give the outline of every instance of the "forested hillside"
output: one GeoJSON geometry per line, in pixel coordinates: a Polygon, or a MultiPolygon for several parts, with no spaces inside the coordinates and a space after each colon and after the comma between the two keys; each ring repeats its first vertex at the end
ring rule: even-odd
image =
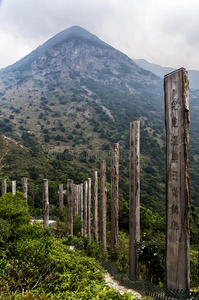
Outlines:
{"type": "MultiPolygon", "coordinates": [[[[64,181],[69,177],[82,182],[86,176],[99,169],[99,161],[103,158],[107,159],[108,169],[108,182],[110,182],[110,145],[116,142],[120,144],[120,200],[128,206],[129,124],[131,120],[140,119],[141,126],[141,204],[163,215],[164,209],[165,187],[164,162],[165,154],[163,80],[154,74],[139,67],[128,57],[100,40],[82,28],[75,26],[60,33],[15,64],[4,69],[0,70],[0,129],[2,134],[12,138],[26,148],[27,155],[22,154],[22,163],[17,157],[22,148],[17,149],[13,156],[12,149],[7,152],[5,142],[1,160],[1,176],[16,179],[26,176],[37,185],[44,176],[57,182],[64,181]],[[26,159],[30,165],[27,169],[26,159]]],[[[190,94],[190,160],[191,202],[199,207],[199,192],[197,179],[199,174],[198,160],[199,156],[198,117],[198,108],[199,94],[198,90],[192,90],[190,94]]],[[[36,196],[30,195],[34,201],[36,196]]]]}

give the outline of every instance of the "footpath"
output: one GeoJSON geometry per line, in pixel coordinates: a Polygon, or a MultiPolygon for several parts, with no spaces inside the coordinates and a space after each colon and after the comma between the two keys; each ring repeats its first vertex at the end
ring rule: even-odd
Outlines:
{"type": "Polygon", "coordinates": [[[111,277],[111,275],[107,272],[105,276],[105,280],[107,284],[111,287],[112,287],[120,292],[120,294],[124,294],[122,293],[127,292],[133,293],[131,294],[137,299],[143,299],[143,296],[137,292],[132,290],[133,289],[129,289],[123,286],[111,277]]]}

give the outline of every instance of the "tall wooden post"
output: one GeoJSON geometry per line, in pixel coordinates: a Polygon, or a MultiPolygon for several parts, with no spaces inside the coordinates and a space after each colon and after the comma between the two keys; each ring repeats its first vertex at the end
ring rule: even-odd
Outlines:
{"type": "Polygon", "coordinates": [[[28,185],[27,178],[23,177],[22,180],[22,192],[24,196],[24,198],[27,202],[28,192],[28,185]]]}
{"type": "Polygon", "coordinates": [[[44,179],[43,182],[43,223],[44,221],[43,226],[45,227],[49,225],[49,201],[48,184],[48,179],[44,179]]]}
{"type": "Polygon", "coordinates": [[[75,212],[78,216],[79,206],[79,185],[76,185],[76,212],[75,212]]]}
{"type": "Polygon", "coordinates": [[[87,206],[88,202],[88,183],[86,180],[84,183],[84,230],[83,235],[86,239],[87,235],[87,210],[88,204],[87,206]]]}
{"type": "Polygon", "coordinates": [[[73,185],[73,180],[69,179],[67,181],[67,192],[68,208],[68,218],[69,230],[69,234],[73,235],[73,198],[74,200],[73,193],[74,190],[73,185]]]}
{"type": "Polygon", "coordinates": [[[73,184],[73,215],[77,213],[77,193],[76,184],[73,184]]]}
{"type": "Polygon", "coordinates": [[[136,245],[136,241],[140,241],[140,121],[137,120],[130,123],[130,174],[129,172],[130,178],[129,177],[130,184],[129,207],[129,248],[130,246],[129,253],[129,268],[130,274],[135,276],[139,276],[139,269],[137,256],[136,245]]]}
{"type": "Polygon", "coordinates": [[[96,171],[94,171],[93,176],[93,236],[94,240],[98,243],[98,172],[96,171]]]}
{"type": "Polygon", "coordinates": [[[119,246],[119,199],[118,195],[119,189],[119,145],[120,144],[116,143],[112,145],[111,169],[111,247],[112,249],[120,247],[119,246]]]}
{"type": "Polygon", "coordinates": [[[60,213],[63,212],[63,184],[59,184],[59,211],[60,213]]]}
{"type": "Polygon", "coordinates": [[[89,242],[91,239],[91,178],[88,178],[88,232],[89,242]]]}
{"type": "Polygon", "coordinates": [[[6,192],[7,194],[7,180],[6,179],[2,179],[2,197],[6,192]]]}
{"type": "MultiPolygon", "coordinates": [[[[83,210],[84,206],[83,205],[83,183],[81,183],[80,186],[80,211],[81,221],[83,222],[84,211],[83,210]]],[[[81,228],[81,235],[83,236],[84,231],[83,230],[83,225],[81,228]]]]}
{"type": "Polygon", "coordinates": [[[15,195],[16,193],[16,181],[12,181],[12,194],[15,195]]]}
{"type": "Polygon", "coordinates": [[[105,254],[106,250],[106,232],[107,214],[107,197],[106,178],[106,162],[105,160],[101,160],[100,165],[100,241],[102,242],[103,246],[103,251],[105,254]]]}
{"type": "Polygon", "coordinates": [[[190,286],[190,263],[189,259],[190,245],[190,231],[189,220],[190,198],[189,178],[188,155],[188,144],[189,136],[188,132],[189,128],[189,85],[187,73],[184,67],[169,74],[164,77],[165,105],[166,146],[166,219],[167,223],[166,230],[166,280],[167,288],[172,289],[180,289],[189,290],[190,286]]]}
{"type": "Polygon", "coordinates": [[[78,213],[77,211],[78,216],[81,216],[81,184],[79,184],[78,187],[78,213]]]}

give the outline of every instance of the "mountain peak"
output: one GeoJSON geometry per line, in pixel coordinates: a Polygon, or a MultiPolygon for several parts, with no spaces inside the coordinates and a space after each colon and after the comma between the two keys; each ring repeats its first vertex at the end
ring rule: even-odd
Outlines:
{"type": "Polygon", "coordinates": [[[40,55],[46,52],[50,51],[50,49],[59,45],[63,43],[72,41],[73,40],[81,40],[81,41],[90,45],[94,45],[101,48],[106,49],[112,49],[114,48],[101,40],[96,36],[92,34],[88,31],[85,29],[81,27],[76,25],[68,28],[60,32],[48,40],[43,44],[36,48],[36,49],[26,56],[12,65],[0,70],[1,74],[2,73],[6,71],[13,71],[19,67],[33,60],[40,55]]]}
{"type": "Polygon", "coordinates": [[[104,48],[105,47],[111,48],[111,46],[102,41],[96,36],[92,34],[88,31],[85,29],[81,27],[76,25],[62,31],[51,38],[41,46],[38,48],[43,48],[45,49],[59,44],[60,43],[72,40],[73,39],[80,39],[86,42],[88,42],[104,48]]]}
{"type": "Polygon", "coordinates": [[[93,37],[98,40],[100,39],[96,36],[92,34],[87,30],[80,26],[76,25],[74,25],[58,33],[53,37],[51,38],[55,38],[57,37],[61,38],[76,37],[82,37],[91,38],[93,37]]]}

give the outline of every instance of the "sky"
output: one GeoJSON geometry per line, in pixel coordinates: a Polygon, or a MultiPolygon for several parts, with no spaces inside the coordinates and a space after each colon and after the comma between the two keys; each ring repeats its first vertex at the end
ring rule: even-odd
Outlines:
{"type": "Polygon", "coordinates": [[[115,48],[121,51],[133,59],[141,58],[153,63],[166,67],[180,68],[184,67],[188,70],[199,70],[199,0],[55,0],[0,0],[0,69],[12,64],[25,56],[59,32],[74,25],[79,25],[115,48]]]}

